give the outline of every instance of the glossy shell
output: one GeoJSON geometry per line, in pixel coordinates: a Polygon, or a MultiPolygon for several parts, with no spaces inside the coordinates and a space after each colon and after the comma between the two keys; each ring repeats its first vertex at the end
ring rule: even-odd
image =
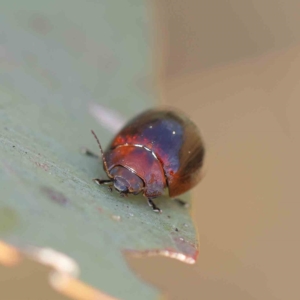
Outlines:
{"type": "Polygon", "coordinates": [[[174,110],[154,109],[145,112],[139,115],[126,124],[122,130],[116,135],[105,152],[105,156],[108,162],[109,168],[114,164],[115,155],[122,160],[123,166],[130,168],[145,181],[145,186],[147,186],[147,182],[155,182],[151,189],[157,188],[161,194],[162,187],[168,186],[170,197],[175,197],[187,191],[196,185],[201,180],[201,169],[203,162],[205,152],[200,133],[193,122],[180,112],[174,110]],[[159,167],[155,161],[155,157],[161,163],[159,167]],[[164,176],[161,175],[160,167],[163,168],[164,176]],[[144,149],[148,149],[147,154],[142,154],[144,149]]]}
{"type": "Polygon", "coordinates": [[[146,197],[153,198],[157,197],[162,194],[164,189],[166,186],[166,180],[161,162],[155,157],[151,151],[147,151],[145,148],[132,145],[121,145],[106,153],[106,159],[110,170],[119,165],[124,167],[130,170],[144,180],[145,184],[144,193],[146,197]]]}

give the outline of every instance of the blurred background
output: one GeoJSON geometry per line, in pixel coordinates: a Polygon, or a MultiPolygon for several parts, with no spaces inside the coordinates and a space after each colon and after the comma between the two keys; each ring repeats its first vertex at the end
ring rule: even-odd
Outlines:
{"type": "MultiPolygon", "coordinates": [[[[161,288],[170,299],[246,299],[300,299],[298,283],[300,266],[299,215],[299,185],[298,180],[300,165],[298,154],[300,150],[299,118],[300,106],[300,2],[296,0],[250,0],[242,1],[156,0],[147,2],[147,19],[134,20],[124,17],[122,8],[115,10],[116,4],[107,4],[102,11],[95,7],[101,0],[77,1],[73,7],[68,0],[52,6],[50,2],[29,1],[36,9],[28,9],[28,2],[18,2],[18,9],[10,2],[0,8],[2,30],[10,29],[13,34],[0,35],[4,47],[0,46],[1,79],[16,95],[39,101],[46,112],[55,100],[59,105],[52,115],[60,120],[60,108],[67,108],[74,119],[78,118],[90,100],[107,106],[117,107],[126,118],[144,108],[153,94],[157,94],[157,102],[172,105],[185,111],[199,126],[207,146],[207,154],[205,163],[206,177],[193,191],[193,216],[200,240],[200,254],[197,263],[191,266],[177,261],[160,257],[128,259],[130,266],[143,278],[161,288]],[[41,81],[42,89],[31,89],[32,79],[18,74],[17,69],[41,81]],[[106,20],[114,20],[121,32],[115,33],[106,20]],[[151,47],[136,43],[143,39],[151,38],[151,47]],[[68,108],[67,98],[78,102],[78,107],[68,108]],[[103,43],[93,40],[100,31],[103,36],[103,43]],[[70,52],[71,59],[57,45],[59,44],[70,52]],[[93,21],[99,19],[102,26],[95,28],[93,21]],[[152,63],[142,61],[146,52],[152,63]],[[33,49],[48,55],[32,55],[33,49]],[[81,12],[89,17],[81,21],[81,12]],[[60,12],[60,4],[64,7],[65,14],[60,12]],[[34,32],[35,39],[27,34],[34,32]],[[135,58],[137,64],[130,65],[135,58]],[[41,10],[48,12],[42,16],[41,10]],[[48,18],[57,22],[47,22],[48,18]],[[40,43],[47,36],[48,40],[40,43]]],[[[80,128],[69,128],[70,141],[65,138],[65,148],[70,151],[91,141],[82,131],[80,142],[77,136],[80,128]]],[[[142,9],[139,1],[128,0],[131,11],[142,9]]],[[[93,125],[89,114],[84,119],[88,127],[93,125]]],[[[55,129],[42,126],[45,133],[55,129]]],[[[111,134],[104,137],[106,143],[111,134]]]]}
{"type": "Polygon", "coordinates": [[[154,12],[157,29],[155,55],[158,62],[157,69],[162,101],[180,108],[187,112],[202,130],[208,147],[206,164],[207,174],[202,183],[193,190],[193,214],[200,238],[200,256],[195,266],[188,266],[175,261],[156,258],[131,262],[144,278],[164,288],[173,299],[300,299],[298,284],[300,261],[298,255],[300,251],[299,229],[299,190],[298,186],[300,138],[299,130],[300,94],[300,1],[255,0],[239,1],[155,0],[154,12]]]}

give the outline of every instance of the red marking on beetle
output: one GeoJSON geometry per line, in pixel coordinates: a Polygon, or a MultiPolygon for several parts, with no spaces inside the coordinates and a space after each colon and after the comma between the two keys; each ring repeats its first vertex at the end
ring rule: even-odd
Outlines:
{"type": "Polygon", "coordinates": [[[65,205],[69,203],[69,199],[62,194],[61,192],[55,191],[55,190],[48,187],[42,187],[41,189],[43,193],[45,193],[48,197],[50,199],[54,202],[60,205],[65,205]]]}

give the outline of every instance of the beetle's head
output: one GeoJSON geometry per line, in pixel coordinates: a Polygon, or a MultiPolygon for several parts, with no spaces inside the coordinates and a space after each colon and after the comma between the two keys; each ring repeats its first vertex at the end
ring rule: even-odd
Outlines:
{"type": "Polygon", "coordinates": [[[122,194],[126,194],[130,193],[134,194],[138,194],[142,191],[144,187],[144,183],[142,179],[136,174],[132,172],[124,167],[120,166],[116,166],[110,170],[110,174],[112,175],[113,179],[114,188],[119,192],[122,194]]]}

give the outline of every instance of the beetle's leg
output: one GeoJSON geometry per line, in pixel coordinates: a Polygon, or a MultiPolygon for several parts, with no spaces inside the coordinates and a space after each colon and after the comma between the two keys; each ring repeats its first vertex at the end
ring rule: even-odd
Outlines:
{"type": "Polygon", "coordinates": [[[108,189],[112,192],[113,188],[112,190],[113,183],[112,185],[112,180],[108,179],[99,179],[95,178],[97,179],[93,179],[94,182],[99,185],[108,185],[108,189]]]}
{"type": "Polygon", "coordinates": [[[152,206],[153,211],[160,213],[162,212],[162,210],[158,208],[152,200],[153,199],[148,198],[148,204],[151,208],[152,206]]]}
{"type": "Polygon", "coordinates": [[[81,153],[91,157],[99,159],[100,158],[99,155],[96,154],[87,148],[83,147],[82,146],[80,150],[81,152],[81,153]]]}
{"type": "Polygon", "coordinates": [[[96,178],[92,180],[99,185],[106,184],[104,185],[109,185],[113,182],[112,181],[111,179],[100,179],[96,178]]]}
{"type": "Polygon", "coordinates": [[[180,205],[187,208],[188,206],[189,208],[189,203],[186,202],[180,199],[176,198],[173,200],[178,203],[180,205]]]}
{"type": "Polygon", "coordinates": [[[113,185],[112,184],[113,181],[110,179],[99,179],[95,178],[97,179],[93,179],[94,182],[99,185],[108,185],[108,189],[112,192],[113,189],[112,188],[113,185]]]}
{"type": "Polygon", "coordinates": [[[122,192],[120,194],[121,197],[128,197],[128,193],[122,192]]]}

